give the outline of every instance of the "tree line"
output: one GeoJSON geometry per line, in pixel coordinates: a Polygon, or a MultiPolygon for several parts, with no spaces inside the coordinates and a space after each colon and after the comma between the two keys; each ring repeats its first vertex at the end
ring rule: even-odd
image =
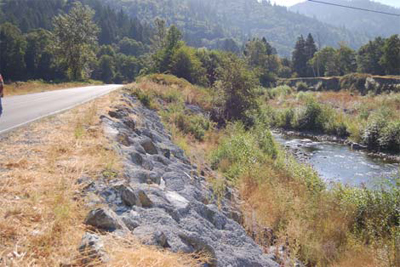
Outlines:
{"type": "Polygon", "coordinates": [[[79,80],[91,78],[108,82],[128,82],[134,80],[142,67],[143,63],[140,56],[148,52],[153,28],[135,19],[129,18],[127,14],[121,10],[117,11],[103,5],[97,0],[74,1],[54,0],[29,1],[21,0],[3,0],[2,7],[3,13],[0,20],[0,71],[8,81],[39,79],[50,81],[79,80]],[[111,74],[104,67],[109,65],[112,67],[111,74]]]}
{"type": "Polygon", "coordinates": [[[384,38],[378,37],[359,48],[357,51],[352,49],[342,42],[339,48],[327,47],[318,50],[313,37],[310,33],[307,38],[300,36],[297,41],[292,56],[292,67],[295,76],[304,77],[339,76],[357,72],[378,75],[400,75],[400,40],[399,35],[393,35],[388,38],[384,38]]]}
{"type": "MultiPolygon", "coordinates": [[[[264,38],[255,38],[248,40],[242,48],[228,49],[223,51],[189,47],[183,40],[184,34],[174,25],[168,27],[166,21],[157,18],[151,26],[129,17],[122,10],[118,12],[102,5],[98,0],[84,0],[89,5],[84,5],[79,1],[42,0],[41,5],[49,4],[50,14],[56,13],[50,24],[44,15],[35,20],[12,19],[0,25],[0,72],[9,80],[41,79],[51,81],[95,79],[110,83],[132,82],[139,74],[157,73],[170,73],[187,80],[192,83],[204,86],[213,86],[217,80],[217,71],[228,58],[238,61],[256,77],[259,84],[266,87],[271,85],[279,78],[343,75],[354,72],[359,72],[383,75],[387,74],[394,75],[400,74],[400,40],[398,34],[386,39],[376,38],[356,51],[342,43],[339,48],[325,47],[319,50],[311,33],[306,38],[299,36],[290,59],[279,57],[275,48],[264,38]],[[55,6],[58,11],[54,11],[55,6]]],[[[6,0],[10,8],[18,8],[22,0],[12,1],[6,0]]]]}

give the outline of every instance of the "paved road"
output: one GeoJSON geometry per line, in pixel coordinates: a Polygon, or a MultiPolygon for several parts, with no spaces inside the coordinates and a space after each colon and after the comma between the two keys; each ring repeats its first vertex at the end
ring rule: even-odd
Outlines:
{"type": "Polygon", "coordinates": [[[122,87],[121,85],[106,85],[104,86],[93,86],[68,89],[39,93],[19,96],[7,97],[2,99],[3,105],[3,114],[0,118],[0,134],[4,133],[23,125],[47,116],[70,109],[78,105],[89,101],[122,87]]]}

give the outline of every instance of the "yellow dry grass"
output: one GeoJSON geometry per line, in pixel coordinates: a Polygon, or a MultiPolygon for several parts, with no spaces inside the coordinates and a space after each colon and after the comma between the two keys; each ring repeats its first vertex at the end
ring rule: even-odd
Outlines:
{"type": "MultiPolygon", "coordinates": [[[[210,110],[212,102],[210,98],[210,92],[205,92],[206,89],[194,86],[187,82],[182,82],[178,84],[166,84],[158,83],[154,81],[150,78],[145,77],[141,79],[139,85],[135,84],[130,86],[130,90],[139,89],[147,93],[152,97],[158,97],[164,100],[169,103],[176,101],[183,101],[188,104],[198,105],[205,110],[210,110]]],[[[163,76],[171,77],[167,75],[163,76]]]]}
{"type": "Polygon", "coordinates": [[[4,85],[4,91],[5,97],[9,96],[22,95],[26,94],[43,92],[48,91],[64,89],[76,87],[90,86],[95,85],[99,85],[103,83],[95,81],[87,82],[77,82],[57,83],[51,84],[53,83],[47,83],[40,81],[29,81],[27,82],[17,82],[4,85]]]}
{"type": "MultiPolygon", "coordinates": [[[[118,175],[121,169],[119,156],[111,149],[112,145],[103,134],[99,118],[100,114],[105,114],[111,105],[119,102],[119,91],[108,95],[69,111],[40,121],[20,129],[1,139],[0,154],[0,266],[59,266],[65,264],[76,266],[82,266],[78,248],[81,238],[86,229],[83,222],[87,212],[77,179],[84,176],[95,178],[104,175],[118,175]]],[[[108,242],[107,250],[110,255],[110,261],[106,266],[194,266],[199,262],[190,256],[172,253],[141,245],[131,237],[130,240],[122,240],[111,235],[105,235],[108,242]]]]}

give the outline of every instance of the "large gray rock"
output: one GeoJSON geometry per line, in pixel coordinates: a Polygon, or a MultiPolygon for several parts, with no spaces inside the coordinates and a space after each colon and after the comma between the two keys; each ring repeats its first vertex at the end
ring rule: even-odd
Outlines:
{"type": "Polygon", "coordinates": [[[88,225],[90,225],[102,230],[111,231],[113,231],[119,229],[123,229],[124,227],[123,223],[112,210],[104,208],[99,208],[94,210],[90,211],[86,218],[85,223],[88,225]]]}
{"type": "Polygon", "coordinates": [[[148,154],[157,154],[158,152],[156,147],[151,139],[147,137],[141,137],[138,141],[139,143],[148,154]]]}

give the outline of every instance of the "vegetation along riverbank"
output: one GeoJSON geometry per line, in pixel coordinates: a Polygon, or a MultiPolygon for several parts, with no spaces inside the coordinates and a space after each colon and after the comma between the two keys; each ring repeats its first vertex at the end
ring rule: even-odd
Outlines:
{"type": "MultiPolygon", "coordinates": [[[[287,256],[301,261],[310,266],[396,266],[399,261],[399,218],[398,209],[400,194],[398,187],[387,190],[374,191],[363,188],[351,188],[338,185],[329,190],[321,179],[312,169],[299,163],[274,141],[268,129],[270,121],[270,109],[258,105],[259,112],[250,125],[246,123],[249,119],[243,114],[240,120],[229,123],[222,127],[209,118],[215,117],[215,106],[223,107],[225,102],[215,103],[217,97],[216,88],[210,89],[195,86],[172,76],[154,75],[142,79],[140,83],[132,87],[132,92],[146,105],[159,111],[165,124],[173,134],[173,141],[181,146],[197,166],[210,166],[221,174],[220,178],[211,180],[216,197],[224,197],[226,188],[233,186],[239,189],[243,201],[244,223],[248,230],[254,234],[256,240],[266,242],[264,227],[272,230],[273,234],[266,239],[277,248],[284,246],[287,250],[287,256]],[[193,114],[187,113],[185,106],[193,110],[193,114]]],[[[221,72],[220,99],[225,99],[230,82],[221,72]]],[[[251,76],[237,75],[237,83],[245,86],[251,82],[251,76]]],[[[236,75],[243,71],[238,64],[220,71],[238,69],[236,75]]],[[[260,104],[266,97],[263,93],[260,98],[253,99],[260,104]]]]}

